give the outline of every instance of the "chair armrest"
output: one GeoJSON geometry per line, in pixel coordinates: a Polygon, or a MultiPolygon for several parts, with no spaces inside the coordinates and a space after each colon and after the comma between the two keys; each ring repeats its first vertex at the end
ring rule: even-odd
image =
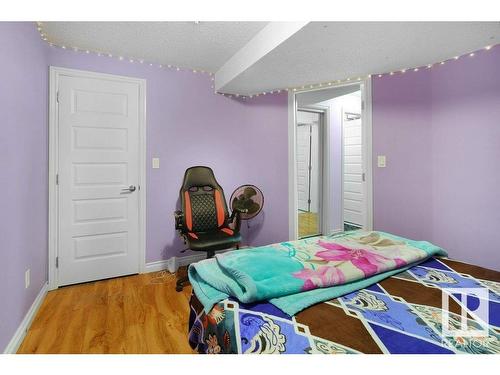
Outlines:
{"type": "Polygon", "coordinates": [[[182,211],[178,210],[174,212],[175,222],[175,229],[181,231],[179,232],[184,232],[184,215],[182,211]]]}

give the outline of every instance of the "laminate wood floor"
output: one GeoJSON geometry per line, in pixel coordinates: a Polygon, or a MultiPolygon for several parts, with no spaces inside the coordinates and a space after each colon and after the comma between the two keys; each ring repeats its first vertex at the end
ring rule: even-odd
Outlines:
{"type": "Polygon", "coordinates": [[[167,272],[158,272],[117,278],[65,287],[49,292],[42,304],[18,352],[30,354],[37,353],[194,353],[187,342],[189,308],[190,286],[185,287],[181,293],[175,291],[176,276],[167,272]]]}
{"type": "Polygon", "coordinates": [[[318,225],[318,214],[313,212],[298,212],[298,230],[299,238],[309,236],[316,235],[320,233],[320,229],[318,225]]]}

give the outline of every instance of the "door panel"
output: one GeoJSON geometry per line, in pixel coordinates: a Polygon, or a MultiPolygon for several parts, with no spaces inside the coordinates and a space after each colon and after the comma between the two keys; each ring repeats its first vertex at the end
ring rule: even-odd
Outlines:
{"type": "Polygon", "coordinates": [[[98,163],[100,164],[92,163],[74,163],[73,168],[73,183],[75,186],[80,185],[100,185],[104,186],[109,185],[115,185],[122,186],[128,184],[128,178],[127,174],[128,170],[126,163],[98,163]]]}
{"type": "Polygon", "coordinates": [[[98,151],[127,151],[127,133],[126,129],[116,129],[76,126],[73,129],[74,151],[84,150],[85,151],[89,150],[98,151]]]}
{"type": "Polygon", "coordinates": [[[344,209],[344,221],[350,223],[356,224],[362,221],[362,216],[360,212],[355,212],[348,209],[344,209]]]}
{"type": "Polygon", "coordinates": [[[78,223],[99,222],[111,220],[127,220],[127,198],[111,198],[113,199],[89,200],[73,200],[74,214],[74,223],[78,223]]]}
{"type": "Polygon", "coordinates": [[[92,260],[96,260],[107,257],[126,254],[128,249],[128,245],[127,232],[122,232],[118,233],[112,233],[92,235],[83,237],[75,237],[73,241],[74,249],[74,259],[78,261],[85,260],[87,261],[92,260]]]}
{"type": "Polygon", "coordinates": [[[139,186],[139,110],[140,88],[138,83],[119,80],[61,76],[58,85],[59,97],[58,111],[59,137],[59,263],[58,274],[59,286],[131,274],[139,272],[139,199],[138,190],[131,192],[122,190],[131,185],[139,186]]]}

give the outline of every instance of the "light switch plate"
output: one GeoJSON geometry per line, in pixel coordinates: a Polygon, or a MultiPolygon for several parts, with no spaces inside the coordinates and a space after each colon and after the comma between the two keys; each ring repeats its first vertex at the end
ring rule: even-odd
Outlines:
{"type": "Polygon", "coordinates": [[[153,158],[152,161],[152,168],[155,169],[159,169],[160,167],[160,159],[158,158],[153,158]]]}
{"type": "Polygon", "coordinates": [[[386,156],[384,155],[378,155],[377,160],[377,165],[379,168],[383,168],[386,167],[386,156]]]}

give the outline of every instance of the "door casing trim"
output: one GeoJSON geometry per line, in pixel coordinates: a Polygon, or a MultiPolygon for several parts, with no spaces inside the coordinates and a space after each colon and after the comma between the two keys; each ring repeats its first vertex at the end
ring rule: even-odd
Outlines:
{"type": "Polygon", "coordinates": [[[363,128],[363,161],[365,169],[366,197],[365,207],[366,213],[365,230],[373,230],[373,183],[372,160],[372,92],[371,77],[363,80],[347,83],[334,84],[330,86],[310,89],[297,89],[288,93],[288,210],[289,208],[288,234],[289,240],[298,240],[298,219],[296,214],[298,205],[297,192],[296,144],[296,115],[297,107],[296,94],[312,91],[324,90],[330,88],[358,85],[361,87],[362,107],[361,111],[363,120],[362,124],[363,128]]]}
{"type": "Polygon", "coordinates": [[[146,269],[146,157],[146,80],[137,78],[87,71],[50,66],[49,71],[49,157],[48,188],[49,192],[48,201],[48,286],[49,290],[57,289],[59,285],[58,280],[58,270],[56,266],[56,260],[58,253],[59,238],[58,225],[58,186],[55,181],[58,173],[58,151],[59,147],[58,132],[58,113],[57,92],[59,80],[61,76],[103,79],[133,83],[138,84],[139,88],[139,188],[137,192],[139,196],[139,251],[138,268],[140,273],[144,273],[146,269]]]}

